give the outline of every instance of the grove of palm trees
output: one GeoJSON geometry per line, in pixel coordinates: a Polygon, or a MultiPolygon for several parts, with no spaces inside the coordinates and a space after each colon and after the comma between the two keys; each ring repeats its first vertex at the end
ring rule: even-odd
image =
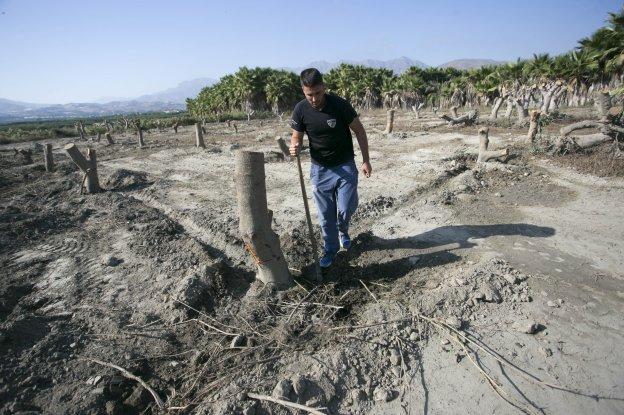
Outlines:
{"type": "MultiPolygon", "coordinates": [[[[307,137],[299,159],[287,154],[292,132],[288,120],[295,104],[304,98],[298,74],[285,70],[243,67],[187,100],[188,113],[57,121],[48,133],[36,130],[0,146],[0,413],[5,414],[401,414],[624,414],[624,257],[624,158],[623,152],[624,12],[610,14],[605,26],[579,42],[577,48],[563,55],[537,54],[528,59],[469,70],[412,67],[403,73],[343,63],[323,75],[327,89],[352,103],[368,136],[372,176],[359,175],[359,205],[351,221],[352,247],[340,251],[318,280],[301,189],[312,210],[310,231],[318,244],[321,238],[310,175],[312,161],[307,137]],[[271,284],[271,273],[279,274],[283,285],[271,284]],[[304,174],[300,185],[298,161],[304,174]]],[[[354,146],[358,167],[362,153],[354,146]]]]}

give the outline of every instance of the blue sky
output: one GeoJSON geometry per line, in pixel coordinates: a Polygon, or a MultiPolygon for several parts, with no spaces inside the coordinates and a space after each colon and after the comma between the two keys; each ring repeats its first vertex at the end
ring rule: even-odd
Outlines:
{"type": "Polygon", "coordinates": [[[487,58],[499,60],[513,60],[537,52],[562,53],[575,47],[577,41],[604,24],[608,12],[620,10],[623,2],[614,0],[432,1],[365,0],[359,1],[250,1],[240,0],[218,1],[131,1],[0,0],[0,98],[43,103],[85,102],[106,96],[131,97],[164,89],[186,80],[201,77],[217,78],[242,66],[298,67],[317,60],[389,59],[405,56],[433,65],[460,58],[487,58]]]}

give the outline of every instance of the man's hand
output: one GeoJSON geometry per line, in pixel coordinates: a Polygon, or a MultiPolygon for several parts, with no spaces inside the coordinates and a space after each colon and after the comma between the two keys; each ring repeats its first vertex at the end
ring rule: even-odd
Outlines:
{"type": "Polygon", "coordinates": [[[289,148],[290,154],[292,157],[296,157],[299,154],[301,146],[297,143],[292,143],[291,141],[291,144],[289,148]]]}
{"type": "Polygon", "coordinates": [[[364,175],[368,178],[370,177],[372,172],[372,168],[370,162],[368,161],[364,162],[362,164],[361,170],[364,175]]]}

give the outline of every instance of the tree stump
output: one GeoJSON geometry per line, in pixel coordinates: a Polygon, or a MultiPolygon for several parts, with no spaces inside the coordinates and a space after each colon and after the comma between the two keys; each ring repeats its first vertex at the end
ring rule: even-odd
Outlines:
{"type": "Polygon", "coordinates": [[[112,145],[115,144],[110,133],[108,132],[106,132],[105,135],[105,137],[108,143],[108,145],[112,145]]]}
{"type": "Polygon", "coordinates": [[[271,214],[267,207],[264,161],[263,152],[238,151],[235,160],[235,169],[237,200],[239,219],[239,227],[244,243],[257,265],[257,278],[266,284],[270,284],[279,289],[288,288],[293,284],[293,280],[282,252],[278,235],[271,228],[271,214]]]}
{"type": "Polygon", "coordinates": [[[278,145],[278,146],[283,154],[285,160],[290,161],[291,159],[290,152],[288,147],[284,139],[280,137],[276,137],[276,141],[278,145]]]}
{"type": "Polygon", "coordinates": [[[97,162],[95,149],[87,149],[87,158],[84,157],[75,144],[72,143],[65,146],[65,150],[74,163],[76,164],[85,175],[85,185],[87,193],[96,193],[102,190],[100,186],[97,171],[97,162]]]}
{"type": "Polygon", "coordinates": [[[206,148],[203,137],[203,128],[201,124],[202,123],[197,122],[195,125],[196,139],[196,147],[201,148],[206,148]]]}
{"type": "Polygon", "coordinates": [[[393,129],[394,121],[395,109],[391,109],[387,111],[387,113],[386,128],[384,132],[385,134],[389,134],[392,133],[393,129]]]}
{"type": "Polygon", "coordinates": [[[489,144],[489,137],[488,139],[489,129],[487,128],[482,128],[478,130],[480,142],[479,143],[479,152],[477,162],[486,162],[492,159],[502,159],[498,161],[504,160],[509,154],[509,149],[497,150],[488,150],[489,144]]]}
{"type": "Polygon", "coordinates": [[[451,106],[450,108],[451,114],[453,118],[458,118],[458,107],[456,106],[451,106]]]}
{"type": "Polygon", "coordinates": [[[611,107],[611,98],[609,92],[605,90],[599,92],[597,103],[598,113],[600,121],[607,122],[608,120],[609,111],[611,107]]]}
{"type": "Polygon", "coordinates": [[[145,145],[143,135],[143,131],[141,127],[140,126],[137,128],[138,132],[139,148],[143,148],[145,145]]]}
{"type": "Polygon", "coordinates": [[[527,137],[527,141],[530,145],[534,143],[535,137],[538,131],[538,124],[541,113],[539,110],[533,110],[530,114],[530,123],[528,132],[527,137]]]}
{"type": "Polygon", "coordinates": [[[45,145],[44,150],[44,158],[45,168],[47,172],[53,172],[54,170],[54,165],[52,149],[53,145],[49,143],[45,145]]]}

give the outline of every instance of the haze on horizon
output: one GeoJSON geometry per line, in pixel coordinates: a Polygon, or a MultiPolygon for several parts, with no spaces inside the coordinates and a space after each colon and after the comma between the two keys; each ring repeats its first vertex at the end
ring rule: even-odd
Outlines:
{"type": "Polygon", "coordinates": [[[216,79],[243,66],[298,67],[319,59],[328,61],[374,59],[385,60],[406,56],[433,65],[464,58],[479,58],[508,61],[538,53],[558,54],[573,49],[579,40],[603,25],[608,13],[619,10],[623,3],[613,0],[564,0],[511,2],[506,4],[489,0],[476,1],[471,4],[450,1],[423,2],[390,0],[383,2],[368,0],[357,2],[329,1],[302,2],[299,9],[285,1],[206,1],[192,0],[174,3],[162,1],[126,2],[115,0],[105,2],[22,0],[0,0],[0,53],[5,59],[0,68],[0,98],[37,103],[91,102],[104,97],[132,97],[161,90],[191,79],[205,77],[216,79]]]}

